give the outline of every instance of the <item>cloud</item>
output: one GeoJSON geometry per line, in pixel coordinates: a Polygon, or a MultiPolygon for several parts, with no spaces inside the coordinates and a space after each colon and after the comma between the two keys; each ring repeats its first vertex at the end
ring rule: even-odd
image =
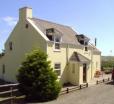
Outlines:
{"type": "Polygon", "coordinates": [[[4,20],[9,26],[13,26],[16,25],[17,21],[17,18],[9,16],[7,16],[3,18],[3,22],[4,20]]]}

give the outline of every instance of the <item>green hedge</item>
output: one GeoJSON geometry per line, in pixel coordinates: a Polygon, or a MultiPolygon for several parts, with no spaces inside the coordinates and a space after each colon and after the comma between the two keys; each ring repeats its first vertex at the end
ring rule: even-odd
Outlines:
{"type": "Polygon", "coordinates": [[[19,68],[19,72],[17,76],[17,79],[20,84],[19,86],[19,90],[28,97],[26,98],[30,100],[45,101],[52,100],[57,98],[61,89],[61,87],[58,81],[57,80],[57,76],[54,72],[50,65],[50,61],[47,61],[47,55],[43,52],[39,50],[35,50],[31,52],[32,53],[27,54],[26,59],[27,60],[23,61],[21,67],[19,68]]]}

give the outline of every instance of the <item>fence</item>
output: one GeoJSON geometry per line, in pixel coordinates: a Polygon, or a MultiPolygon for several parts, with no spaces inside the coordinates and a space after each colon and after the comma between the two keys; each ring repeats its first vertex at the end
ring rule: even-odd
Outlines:
{"type": "Polygon", "coordinates": [[[107,79],[98,80],[97,79],[96,84],[105,83],[111,80],[110,78],[105,78],[107,79]]]}
{"type": "Polygon", "coordinates": [[[20,84],[16,83],[18,84],[10,84],[0,85],[0,98],[1,96],[0,104],[13,104],[13,100],[16,98],[16,94],[18,91],[17,86],[20,84]]]}
{"type": "Polygon", "coordinates": [[[78,86],[68,87],[61,91],[60,94],[61,95],[71,92],[76,90],[80,90],[84,88],[88,87],[88,83],[84,83],[86,84],[82,84],[78,86]]]}
{"type": "MultiPolygon", "coordinates": [[[[0,104],[13,104],[13,101],[16,97],[14,93],[19,91],[18,90],[17,88],[19,84],[18,83],[16,84],[12,84],[0,85],[0,97],[7,96],[7,97],[2,99],[1,101],[0,99],[0,104]]],[[[73,91],[80,90],[84,88],[87,88],[88,87],[88,83],[84,83],[86,84],[83,84],[76,86],[64,88],[60,93],[60,95],[66,94],[73,91]]],[[[108,79],[97,80],[96,83],[97,84],[103,83],[107,82],[111,80],[110,78],[106,78],[108,79]]]]}

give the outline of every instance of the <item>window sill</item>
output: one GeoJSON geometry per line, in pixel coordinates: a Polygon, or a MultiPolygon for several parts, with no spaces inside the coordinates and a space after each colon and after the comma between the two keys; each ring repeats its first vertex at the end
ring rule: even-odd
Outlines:
{"type": "Polygon", "coordinates": [[[59,49],[55,49],[52,51],[57,52],[61,52],[61,50],[59,49]]]}

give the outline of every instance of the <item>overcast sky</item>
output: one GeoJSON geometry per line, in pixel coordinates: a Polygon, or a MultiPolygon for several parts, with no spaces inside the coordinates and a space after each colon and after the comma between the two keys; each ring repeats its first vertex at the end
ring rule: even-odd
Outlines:
{"type": "Polygon", "coordinates": [[[27,6],[31,7],[33,10],[33,16],[39,18],[44,19],[62,24],[71,26],[77,33],[82,34],[80,33],[87,35],[89,38],[90,36],[91,41],[94,42],[94,38],[97,38],[97,47],[102,51],[102,55],[114,55],[114,0],[1,0],[0,7],[0,50],[4,49],[4,44],[11,32],[18,20],[18,9],[22,7],[27,6]]]}

